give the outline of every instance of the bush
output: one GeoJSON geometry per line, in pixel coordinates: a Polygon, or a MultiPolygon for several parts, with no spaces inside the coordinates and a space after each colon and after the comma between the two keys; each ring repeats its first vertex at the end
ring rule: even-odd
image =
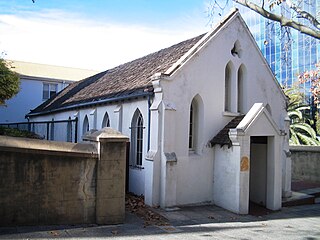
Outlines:
{"type": "Polygon", "coordinates": [[[30,132],[25,130],[21,130],[13,128],[11,128],[0,126],[0,135],[15,137],[22,137],[36,139],[43,139],[40,136],[33,132],[30,132]]]}

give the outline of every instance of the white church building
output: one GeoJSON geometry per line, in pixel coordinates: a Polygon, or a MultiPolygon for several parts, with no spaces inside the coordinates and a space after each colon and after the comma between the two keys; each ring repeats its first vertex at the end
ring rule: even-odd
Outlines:
{"type": "Polygon", "coordinates": [[[111,127],[130,137],[129,171],[128,178],[130,192],[144,196],[146,204],[165,208],[182,205],[209,202],[234,212],[242,214],[248,214],[250,200],[271,210],[281,209],[281,198],[291,194],[291,162],[288,143],[288,130],[289,124],[286,109],[286,98],[239,12],[235,9],[208,33],[185,41],[106,71],[70,85],[54,97],[27,114],[31,121],[60,120],[77,117],[79,119],[78,132],[82,135],[92,129],[111,127]]]}

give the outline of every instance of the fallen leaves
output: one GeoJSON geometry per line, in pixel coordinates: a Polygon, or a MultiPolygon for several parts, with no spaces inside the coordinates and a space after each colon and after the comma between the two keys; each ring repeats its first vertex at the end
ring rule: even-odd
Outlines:
{"type": "Polygon", "coordinates": [[[54,236],[59,236],[59,233],[56,231],[50,231],[50,234],[54,236]]]}
{"type": "Polygon", "coordinates": [[[136,214],[136,215],[144,220],[144,228],[151,225],[161,226],[168,225],[167,219],[152,210],[152,208],[146,205],[145,205],[144,201],[143,196],[136,196],[131,194],[127,194],[126,197],[126,209],[131,212],[136,214]]]}
{"type": "Polygon", "coordinates": [[[117,235],[118,234],[118,230],[114,230],[110,232],[114,235],[117,235]]]}

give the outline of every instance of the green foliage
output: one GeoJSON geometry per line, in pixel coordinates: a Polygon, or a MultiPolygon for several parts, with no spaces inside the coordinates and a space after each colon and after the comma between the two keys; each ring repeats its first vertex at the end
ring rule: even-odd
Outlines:
{"type": "Polygon", "coordinates": [[[13,128],[9,128],[1,126],[0,127],[0,135],[15,137],[22,137],[29,138],[40,139],[42,138],[38,135],[32,132],[27,131],[23,130],[21,130],[13,128]]]}
{"type": "Polygon", "coordinates": [[[317,135],[320,135],[320,115],[318,114],[316,114],[316,131],[317,135]]]}
{"type": "Polygon", "coordinates": [[[10,99],[18,93],[20,89],[20,82],[18,74],[12,71],[4,60],[0,58],[0,104],[4,104],[6,100],[10,99]]]}
{"type": "Polygon", "coordinates": [[[289,143],[292,145],[320,145],[320,143],[317,139],[316,133],[312,127],[310,126],[311,120],[306,113],[310,110],[310,106],[303,104],[303,96],[300,91],[296,88],[292,87],[284,90],[285,93],[289,99],[289,102],[287,107],[288,115],[291,121],[290,126],[290,136],[289,143]]]}

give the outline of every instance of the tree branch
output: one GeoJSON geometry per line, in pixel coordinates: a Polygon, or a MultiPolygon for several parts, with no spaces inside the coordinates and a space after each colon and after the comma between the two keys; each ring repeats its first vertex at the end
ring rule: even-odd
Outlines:
{"type": "Polygon", "coordinates": [[[286,0],[285,2],[289,7],[290,8],[295,11],[295,12],[299,14],[299,16],[303,18],[308,20],[314,27],[320,30],[320,24],[318,20],[311,14],[309,12],[305,11],[300,8],[290,0],[286,0]]]}
{"type": "Polygon", "coordinates": [[[301,32],[302,33],[306,34],[320,40],[320,31],[318,31],[300,23],[291,19],[289,19],[283,16],[272,13],[249,1],[245,0],[233,0],[237,3],[241,4],[241,5],[250,9],[256,12],[266,18],[280,23],[282,27],[283,26],[286,26],[297,30],[301,32]]]}

